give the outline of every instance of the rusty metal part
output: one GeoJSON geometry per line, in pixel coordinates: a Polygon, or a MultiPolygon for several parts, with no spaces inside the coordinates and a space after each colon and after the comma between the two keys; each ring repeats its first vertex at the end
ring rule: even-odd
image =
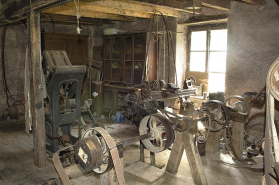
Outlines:
{"type": "Polygon", "coordinates": [[[160,90],[161,86],[160,87],[160,82],[157,80],[155,80],[150,83],[151,87],[151,90],[160,90]]]}
{"type": "Polygon", "coordinates": [[[257,113],[248,118],[248,122],[245,126],[244,128],[245,130],[245,135],[244,139],[245,143],[245,146],[250,146],[255,143],[256,147],[261,148],[262,142],[264,138],[264,133],[266,116],[265,113],[257,113]]]}
{"type": "Polygon", "coordinates": [[[171,122],[165,117],[160,114],[152,114],[143,118],[140,124],[139,131],[139,132],[141,136],[146,134],[151,133],[151,137],[147,139],[142,140],[142,142],[146,148],[152,152],[157,153],[162,151],[170,147],[174,140],[174,130],[173,130],[171,122]]]}
{"type": "Polygon", "coordinates": [[[164,80],[159,80],[161,90],[162,88],[166,88],[167,84],[164,80]]]}
{"type": "MultiPolygon", "coordinates": [[[[98,165],[95,165],[94,168],[92,168],[94,172],[99,173],[104,173],[112,169],[113,165],[113,163],[110,151],[103,137],[93,129],[98,127],[93,127],[95,128],[87,129],[83,136],[83,138],[91,138],[93,135],[97,139],[99,144],[97,145],[101,147],[101,151],[102,155],[100,156],[101,158],[101,163],[98,163],[98,165]]],[[[99,160],[99,158],[94,158],[94,160],[99,160]]],[[[99,148],[94,148],[97,149],[99,148]]],[[[77,151],[77,148],[76,149],[77,151]]]]}
{"type": "Polygon", "coordinates": [[[150,98],[151,94],[150,96],[150,90],[146,87],[142,87],[141,90],[141,97],[142,99],[146,99],[150,98]]]}
{"type": "Polygon", "coordinates": [[[201,111],[207,115],[210,119],[210,120],[215,121],[223,127],[223,128],[229,125],[230,119],[230,114],[229,110],[226,105],[222,102],[217,100],[212,100],[203,104],[199,111],[201,111]],[[210,104],[217,105],[217,110],[216,107],[211,107],[210,104]],[[222,114],[222,116],[219,115],[222,114]]]}
{"type": "Polygon", "coordinates": [[[235,95],[230,97],[226,99],[225,98],[225,103],[229,105],[227,106],[233,107],[231,108],[236,108],[239,113],[244,113],[248,115],[249,117],[250,113],[250,105],[246,99],[244,99],[246,98],[241,96],[235,95]],[[232,99],[239,99],[242,101],[233,102],[232,103],[232,99]]]}
{"type": "Polygon", "coordinates": [[[76,144],[75,147],[75,156],[77,161],[83,169],[87,170],[94,169],[97,167],[101,166],[102,162],[103,153],[101,143],[100,145],[99,138],[95,135],[92,136],[87,138],[80,139],[76,144]]]}
{"type": "Polygon", "coordinates": [[[60,161],[59,156],[60,152],[68,149],[72,148],[72,146],[65,148],[63,148],[55,153],[53,156],[53,162],[57,172],[59,175],[64,185],[72,185],[71,181],[70,180],[65,172],[65,171],[60,161]]]}
{"type": "Polygon", "coordinates": [[[184,132],[187,131],[188,127],[188,125],[185,119],[177,119],[175,125],[176,123],[176,130],[180,132],[184,132]]]}
{"type": "Polygon", "coordinates": [[[279,78],[279,58],[277,58],[273,64],[271,66],[268,72],[267,77],[267,85],[270,91],[270,92],[277,101],[279,101],[279,88],[278,84],[279,78]]]}
{"type": "Polygon", "coordinates": [[[113,139],[106,131],[106,130],[100,127],[95,127],[87,130],[93,130],[96,135],[100,135],[104,140],[109,149],[114,166],[116,174],[116,175],[119,185],[124,185],[125,183],[123,168],[122,169],[121,163],[115,141],[113,139]]]}

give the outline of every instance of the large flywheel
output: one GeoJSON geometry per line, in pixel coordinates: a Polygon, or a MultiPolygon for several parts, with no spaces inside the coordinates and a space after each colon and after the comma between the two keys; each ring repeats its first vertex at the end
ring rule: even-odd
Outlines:
{"type": "Polygon", "coordinates": [[[141,122],[139,129],[140,135],[144,135],[150,133],[151,137],[147,139],[142,140],[143,145],[149,150],[156,153],[160,152],[170,147],[174,140],[174,130],[173,130],[171,122],[165,117],[160,114],[154,114],[144,117],[141,122]]]}

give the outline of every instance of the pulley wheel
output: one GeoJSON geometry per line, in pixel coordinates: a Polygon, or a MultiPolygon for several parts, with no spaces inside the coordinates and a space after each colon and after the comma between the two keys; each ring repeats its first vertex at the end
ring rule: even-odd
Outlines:
{"type": "Polygon", "coordinates": [[[75,146],[75,156],[77,161],[83,169],[88,170],[93,169],[101,165],[102,163],[102,156],[103,154],[101,145],[97,136],[93,135],[93,136],[86,138],[84,138],[78,141],[77,142],[75,146]]]}
{"type": "MultiPolygon", "coordinates": [[[[229,111],[225,104],[223,102],[216,100],[212,100],[203,104],[201,108],[200,109],[201,112],[206,115],[209,119],[209,120],[214,121],[221,125],[223,128],[229,125],[230,117],[229,111]]],[[[218,131],[222,129],[221,127],[220,129],[216,130],[210,130],[213,131],[218,131]]]]}
{"type": "Polygon", "coordinates": [[[244,99],[246,98],[241,96],[235,95],[233,96],[232,96],[226,99],[225,102],[228,106],[234,107],[236,108],[238,112],[247,114],[249,117],[250,113],[250,105],[246,99],[244,99]]]}
{"type": "Polygon", "coordinates": [[[165,117],[160,114],[153,114],[147,116],[143,118],[140,124],[139,131],[140,135],[144,135],[150,133],[151,133],[151,137],[147,139],[142,140],[143,145],[149,150],[152,152],[157,153],[162,151],[170,147],[174,140],[174,130],[173,130],[171,122],[165,117]]]}
{"type": "Polygon", "coordinates": [[[188,79],[190,82],[191,80],[191,85],[194,85],[196,83],[196,79],[192,76],[191,75],[188,79]]]}
{"type": "Polygon", "coordinates": [[[267,79],[267,85],[269,88],[270,92],[274,97],[275,98],[276,98],[278,102],[279,100],[279,84],[278,86],[279,78],[279,58],[277,58],[273,64],[271,66],[268,72],[267,79]]]}
{"type": "Polygon", "coordinates": [[[83,138],[91,138],[93,137],[97,139],[100,146],[102,155],[101,156],[101,161],[98,165],[91,169],[95,172],[98,173],[103,173],[109,171],[113,166],[113,162],[111,156],[110,151],[106,143],[104,138],[102,136],[96,129],[92,128],[87,130],[86,130],[83,136],[83,138]]]}

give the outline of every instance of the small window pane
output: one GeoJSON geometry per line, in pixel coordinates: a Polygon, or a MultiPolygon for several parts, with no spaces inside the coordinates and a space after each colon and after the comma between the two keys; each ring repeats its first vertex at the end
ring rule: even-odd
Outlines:
{"type": "Polygon", "coordinates": [[[143,68],[143,62],[135,62],[134,65],[134,82],[135,84],[139,84],[141,83],[143,68]]]}
{"type": "Polygon", "coordinates": [[[205,66],[206,52],[191,52],[190,57],[190,71],[196,71],[205,72],[205,66]]]}
{"type": "Polygon", "coordinates": [[[105,45],[104,52],[104,59],[110,59],[110,39],[105,39],[104,44],[105,45]]]}
{"type": "Polygon", "coordinates": [[[120,38],[116,38],[112,40],[112,52],[111,50],[112,54],[112,59],[120,59],[120,51],[121,45],[122,43],[120,38]]]}
{"type": "Polygon", "coordinates": [[[227,29],[222,29],[224,30],[211,30],[210,49],[211,50],[227,50],[227,29]]]}
{"type": "Polygon", "coordinates": [[[210,52],[209,61],[209,72],[226,72],[226,52],[210,52]]]}
{"type": "Polygon", "coordinates": [[[205,51],[206,49],[206,31],[199,31],[197,32],[192,32],[191,39],[191,51],[205,51]]]}
{"type": "Polygon", "coordinates": [[[126,61],[125,64],[125,82],[130,83],[131,83],[131,72],[132,66],[131,68],[132,64],[131,66],[132,62],[133,61],[126,61]]]}
{"type": "Polygon", "coordinates": [[[209,73],[209,91],[210,93],[217,92],[224,92],[225,90],[225,74],[223,73],[209,73]]]}
{"type": "Polygon", "coordinates": [[[125,60],[132,60],[132,38],[126,38],[125,41],[125,60]]]}
{"type": "Polygon", "coordinates": [[[145,38],[144,40],[143,36],[137,36],[139,37],[135,37],[134,40],[134,60],[142,60],[144,59],[145,43],[145,38]]]}
{"type": "Polygon", "coordinates": [[[110,74],[111,62],[107,60],[105,61],[104,76],[104,80],[110,80],[110,74]]]}
{"type": "Polygon", "coordinates": [[[120,81],[120,61],[113,61],[112,64],[112,81],[120,81]]]}

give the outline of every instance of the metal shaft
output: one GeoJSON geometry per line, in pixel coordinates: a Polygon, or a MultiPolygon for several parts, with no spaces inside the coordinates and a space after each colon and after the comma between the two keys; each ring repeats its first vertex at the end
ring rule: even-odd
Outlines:
{"type": "Polygon", "coordinates": [[[147,139],[151,137],[151,133],[147,133],[149,134],[144,134],[144,135],[131,138],[120,141],[121,144],[124,145],[130,143],[131,143],[142,140],[143,139],[147,139]]]}

